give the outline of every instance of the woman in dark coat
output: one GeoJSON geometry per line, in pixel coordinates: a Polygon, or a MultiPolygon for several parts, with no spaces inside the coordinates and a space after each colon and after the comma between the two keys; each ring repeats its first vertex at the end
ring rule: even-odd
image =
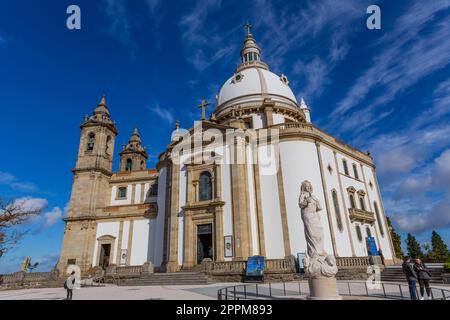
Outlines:
{"type": "Polygon", "coordinates": [[[420,300],[424,300],[424,288],[426,288],[427,295],[428,299],[431,299],[431,294],[430,283],[431,275],[424,263],[419,259],[415,259],[414,268],[415,271],[417,275],[420,288],[420,296],[421,294],[420,300]]]}

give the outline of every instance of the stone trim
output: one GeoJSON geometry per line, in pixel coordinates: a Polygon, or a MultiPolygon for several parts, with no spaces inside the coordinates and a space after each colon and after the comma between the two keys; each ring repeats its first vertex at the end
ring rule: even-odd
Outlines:
{"type": "Polygon", "coordinates": [[[284,246],[284,253],[285,257],[289,256],[291,255],[290,238],[289,233],[287,213],[286,204],[286,200],[285,196],[283,178],[281,162],[281,157],[280,152],[277,147],[275,149],[276,154],[275,156],[278,161],[277,179],[278,193],[280,210],[282,226],[284,246]]]}
{"type": "Polygon", "coordinates": [[[332,244],[333,251],[335,256],[339,256],[337,251],[335,238],[333,224],[330,207],[329,204],[328,196],[328,192],[326,182],[324,175],[322,158],[320,150],[320,142],[315,142],[317,153],[320,171],[322,183],[323,190],[325,201],[326,208],[329,225],[330,233],[332,244]]]}
{"type": "Polygon", "coordinates": [[[115,263],[118,267],[120,264],[120,259],[121,255],[122,245],[123,229],[124,221],[120,221],[119,228],[118,241],[117,246],[116,263],[115,263]]]}
{"type": "Polygon", "coordinates": [[[130,220],[129,227],[128,239],[127,248],[127,254],[126,265],[128,266],[130,265],[132,249],[132,243],[134,227],[134,220],[130,220]]]}

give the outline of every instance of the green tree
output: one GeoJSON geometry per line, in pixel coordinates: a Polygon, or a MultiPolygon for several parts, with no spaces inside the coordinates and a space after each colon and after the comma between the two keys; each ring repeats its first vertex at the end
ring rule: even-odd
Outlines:
{"type": "Polygon", "coordinates": [[[413,258],[418,258],[423,259],[424,257],[424,255],[421,249],[421,247],[420,245],[414,236],[409,233],[408,233],[406,241],[405,241],[407,245],[408,255],[413,258]]]}
{"type": "Polygon", "coordinates": [[[429,253],[429,259],[434,261],[441,262],[446,262],[450,257],[450,253],[447,246],[440,236],[436,231],[432,231],[431,244],[431,249],[429,253]]]}
{"type": "Polygon", "coordinates": [[[403,249],[402,251],[401,244],[401,236],[397,233],[392,225],[391,221],[389,217],[387,217],[388,227],[390,231],[392,241],[395,253],[395,256],[400,259],[402,259],[404,256],[403,249]]]}

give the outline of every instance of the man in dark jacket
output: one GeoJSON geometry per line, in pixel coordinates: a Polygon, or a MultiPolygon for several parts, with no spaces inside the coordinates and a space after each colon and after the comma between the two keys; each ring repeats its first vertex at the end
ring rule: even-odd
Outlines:
{"type": "Polygon", "coordinates": [[[405,274],[409,287],[410,294],[411,300],[417,300],[417,292],[416,285],[417,275],[411,263],[411,258],[406,256],[402,265],[402,269],[404,274],[405,274]]]}

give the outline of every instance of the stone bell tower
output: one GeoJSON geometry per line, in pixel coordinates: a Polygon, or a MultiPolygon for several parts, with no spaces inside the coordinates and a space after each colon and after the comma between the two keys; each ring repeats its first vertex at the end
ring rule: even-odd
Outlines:
{"type": "Polygon", "coordinates": [[[59,271],[64,271],[68,264],[77,264],[84,273],[92,264],[93,247],[95,243],[96,223],[97,209],[108,205],[109,194],[105,191],[109,189],[109,183],[112,173],[112,167],[115,139],[118,132],[115,124],[111,119],[104,95],[91,116],[86,116],[80,127],[81,131],[77,162],[73,171],[74,175],[69,209],[67,214],[63,245],[58,267],[59,271]]]}
{"type": "Polygon", "coordinates": [[[127,145],[124,145],[120,153],[120,171],[138,171],[146,169],[146,164],[148,157],[146,150],[142,145],[140,134],[136,127],[127,145]]]}

